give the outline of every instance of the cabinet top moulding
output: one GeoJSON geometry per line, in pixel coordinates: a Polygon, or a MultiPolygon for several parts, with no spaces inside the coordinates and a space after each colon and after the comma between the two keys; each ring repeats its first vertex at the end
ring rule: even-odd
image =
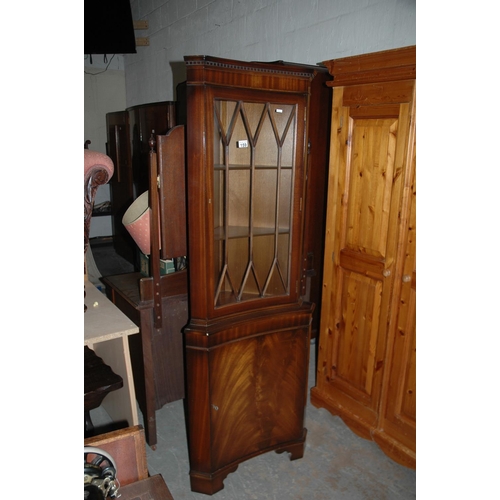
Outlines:
{"type": "Polygon", "coordinates": [[[245,63],[245,62],[208,56],[184,56],[185,65],[190,69],[187,83],[208,83],[212,85],[228,86],[242,88],[260,88],[268,90],[284,92],[298,92],[309,93],[310,81],[322,67],[318,66],[318,70],[312,66],[308,68],[293,65],[259,62],[245,63]]]}
{"type": "Polygon", "coordinates": [[[416,46],[409,46],[380,52],[330,60],[323,63],[334,78],[332,82],[327,82],[327,86],[334,87],[343,86],[347,84],[351,85],[400,80],[412,80],[416,79],[416,46]]]}

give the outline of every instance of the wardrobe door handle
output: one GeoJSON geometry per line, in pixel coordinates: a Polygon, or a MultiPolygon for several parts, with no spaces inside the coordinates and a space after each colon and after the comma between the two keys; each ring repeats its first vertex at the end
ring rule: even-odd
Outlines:
{"type": "Polygon", "coordinates": [[[382,275],[386,278],[391,276],[391,270],[389,269],[384,269],[382,273],[382,275]]]}
{"type": "Polygon", "coordinates": [[[411,281],[411,275],[403,275],[402,279],[403,283],[407,283],[411,281]]]}

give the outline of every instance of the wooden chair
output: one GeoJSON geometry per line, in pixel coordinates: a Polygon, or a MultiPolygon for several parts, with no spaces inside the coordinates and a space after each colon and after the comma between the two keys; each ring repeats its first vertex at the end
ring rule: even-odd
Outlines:
{"type": "Polygon", "coordinates": [[[179,271],[172,274],[160,275],[160,260],[187,256],[186,223],[184,125],[173,127],[166,135],[151,136],[149,157],[150,177],[149,202],[152,213],[150,219],[151,230],[150,277],[143,276],[138,272],[101,278],[111,301],[140,327],[140,335],[130,339],[137,399],[144,418],[147,442],[154,450],[157,442],[155,412],[167,403],[184,398],[184,358],[182,330],[188,320],[187,270],[179,271]]]}

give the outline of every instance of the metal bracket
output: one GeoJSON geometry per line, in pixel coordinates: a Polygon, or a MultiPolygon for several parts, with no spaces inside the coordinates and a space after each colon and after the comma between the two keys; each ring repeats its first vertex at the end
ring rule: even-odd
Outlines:
{"type": "Polygon", "coordinates": [[[149,21],[147,20],[136,20],[138,21],[133,21],[134,30],[144,30],[149,28],[149,21]]]}
{"type": "MultiPolygon", "coordinates": [[[[133,21],[134,30],[147,30],[149,27],[149,21],[147,20],[139,20],[137,21],[133,21]]],[[[137,37],[135,38],[136,44],[136,46],[149,46],[149,38],[147,37],[137,37]]]]}

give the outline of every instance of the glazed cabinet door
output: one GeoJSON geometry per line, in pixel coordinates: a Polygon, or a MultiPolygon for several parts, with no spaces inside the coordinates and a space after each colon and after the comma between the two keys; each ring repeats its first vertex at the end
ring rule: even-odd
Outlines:
{"type": "Polygon", "coordinates": [[[214,139],[207,147],[207,157],[212,159],[211,175],[206,178],[206,198],[208,202],[208,228],[205,272],[211,268],[214,274],[208,275],[207,311],[214,317],[252,308],[299,301],[300,251],[303,215],[304,170],[304,146],[306,97],[255,91],[250,99],[241,98],[240,92],[230,89],[208,89],[207,94],[210,102],[207,135],[214,139]]]}
{"type": "Polygon", "coordinates": [[[409,174],[408,139],[412,121],[412,104],[414,92],[414,80],[400,82],[335,88],[333,95],[329,198],[325,252],[324,283],[317,389],[313,389],[313,395],[326,399],[331,410],[341,412],[343,418],[360,435],[370,438],[370,432],[377,424],[388,332],[388,321],[393,305],[393,289],[400,249],[399,240],[404,187],[409,174]]]}
{"type": "Polygon", "coordinates": [[[215,98],[214,103],[214,127],[215,133],[214,158],[214,184],[213,189],[214,231],[215,307],[257,298],[290,295],[291,279],[292,231],[295,172],[296,132],[299,107],[296,103],[250,102],[215,98]]]}

